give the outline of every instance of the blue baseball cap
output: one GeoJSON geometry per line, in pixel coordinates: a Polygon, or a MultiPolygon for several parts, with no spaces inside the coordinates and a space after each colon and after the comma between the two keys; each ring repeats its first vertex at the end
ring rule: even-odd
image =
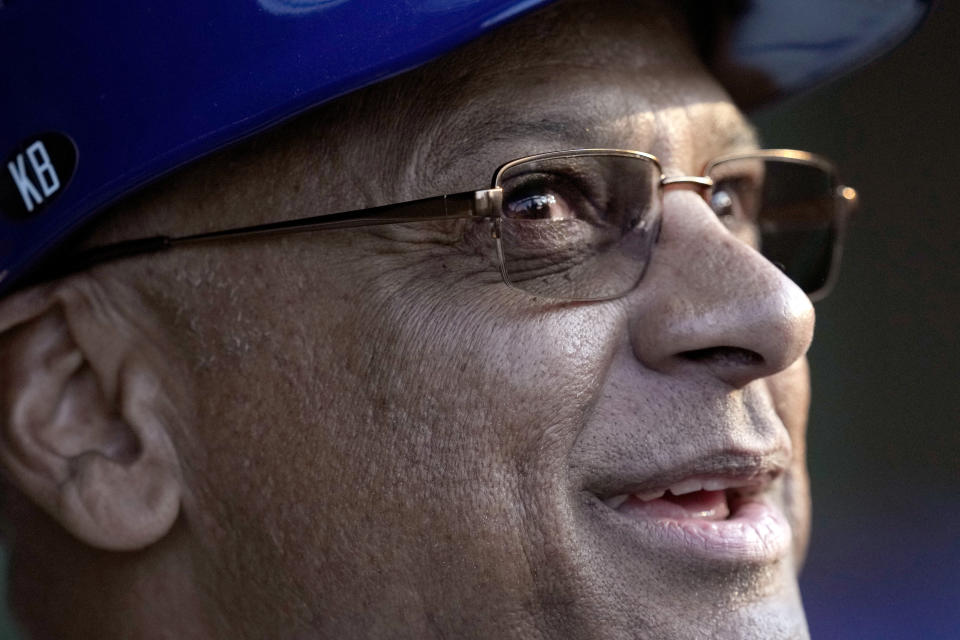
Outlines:
{"type": "MultiPolygon", "coordinates": [[[[9,290],[72,234],[112,203],[148,183],[218,149],[269,128],[305,110],[423,64],[527,12],[548,4],[549,0],[170,0],[162,3],[50,0],[0,0],[0,232],[0,295],[9,290]]],[[[704,58],[740,105],[749,108],[794,94],[861,65],[903,41],[928,13],[932,0],[690,0],[685,3],[704,58]]]]}

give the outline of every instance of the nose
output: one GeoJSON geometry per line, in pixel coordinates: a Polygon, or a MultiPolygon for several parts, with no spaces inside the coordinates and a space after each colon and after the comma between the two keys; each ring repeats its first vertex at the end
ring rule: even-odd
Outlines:
{"type": "Polygon", "coordinates": [[[735,388],[785,369],[805,354],[812,340],[815,315],[808,296],[756,250],[734,237],[695,191],[686,187],[665,191],[661,234],[644,281],[627,303],[635,306],[629,320],[630,339],[636,357],[648,368],[669,374],[684,370],[705,371],[735,388]]]}

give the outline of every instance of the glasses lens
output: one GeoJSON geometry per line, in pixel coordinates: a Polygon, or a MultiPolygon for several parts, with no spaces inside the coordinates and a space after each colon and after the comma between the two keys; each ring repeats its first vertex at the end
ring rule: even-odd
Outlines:
{"type": "Polygon", "coordinates": [[[656,162],[641,156],[605,155],[574,155],[533,159],[509,166],[498,176],[503,192],[502,218],[498,220],[500,235],[498,246],[505,279],[513,286],[538,296],[571,301],[601,300],[620,296],[631,290],[641,279],[648,263],[660,220],[659,187],[660,170],[656,162]]]}
{"type": "Polygon", "coordinates": [[[839,248],[839,204],[836,195],[836,182],[832,172],[819,163],[776,158],[742,157],[717,163],[708,169],[708,175],[714,182],[710,203],[714,211],[733,233],[756,248],[783,271],[808,294],[814,294],[828,286],[835,255],[839,248]]]}

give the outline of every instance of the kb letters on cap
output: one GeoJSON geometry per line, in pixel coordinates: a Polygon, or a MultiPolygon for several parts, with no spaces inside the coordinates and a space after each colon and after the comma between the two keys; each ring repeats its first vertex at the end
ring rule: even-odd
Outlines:
{"type": "Polygon", "coordinates": [[[0,213],[9,218],[23,218],[35,215],[47,206],[65,189],[75,171],[77,155],[75,146],[67,136],[57,133],[45,133],[20,145],[8,156],[3,177],[0,181],[0,213]]]}

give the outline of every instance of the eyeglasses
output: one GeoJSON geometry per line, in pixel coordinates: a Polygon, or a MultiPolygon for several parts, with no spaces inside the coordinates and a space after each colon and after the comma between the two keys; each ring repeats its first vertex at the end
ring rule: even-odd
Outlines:
{"type": "Polygon", "coordinates": [[[641,152],[611,149],[579,149],[532,155],[503,164],[495,173],[492,188],[446,195],[366,209],[177,237],[159,236],[131,240],[90,249],[77,255],[60,274],[81,270],[103,262],[182,246],[234,238],[434,220],[473,218],[489,222],[504,283],[534,295],[560,301],[598,301],[616,298],[634,289],[642,279],[660,232],[663,190],[677,184],[693,185],[732,234],[758,250],[815,300],[825,297],[835,280],[847,218],[856,203],[856,190],[839,184],[832,164],[819,156],[795,150],[764,150],[718,157],[706,165],[701,176],[666,177],[656,156],[641,152]]]}

